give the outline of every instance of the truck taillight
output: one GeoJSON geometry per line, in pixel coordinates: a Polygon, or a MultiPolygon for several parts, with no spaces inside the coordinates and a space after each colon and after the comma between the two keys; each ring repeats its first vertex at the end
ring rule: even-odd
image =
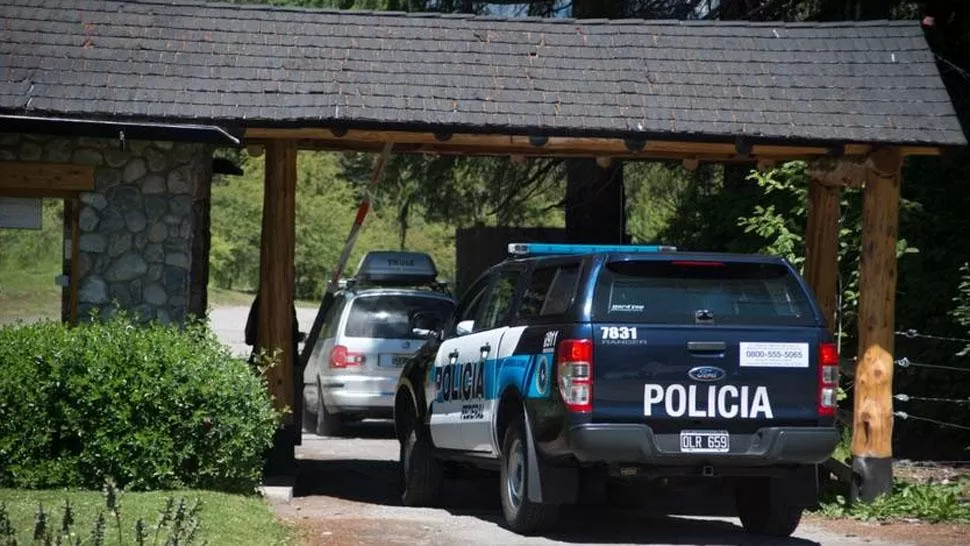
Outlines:
{"type": "Polygon", "coordinates": [[[587,339],[567,339],[560,342],[558,349],[557,366],[559,389],[567,410],[574,413],[590,413],[592,408],[593,372],[593,346],[591,341],[587,339]]]}
{"type": "Polygon", "coordinates": [[[366,360],[366,356],[362,353],[349,352],[347,347],[342,345],[335,345],[330,352],[329,364],[331,368],[340,368],[357,367],[363,365],[366,360]]]}
{"type": "Polygon", "coordinates": [[[819,347],[819,382],[818,415],[823,416],[834,416],[837,408],[837,397],[839,373],[839,357],[837,346],[833,343],[821,343],[819,347]]]}

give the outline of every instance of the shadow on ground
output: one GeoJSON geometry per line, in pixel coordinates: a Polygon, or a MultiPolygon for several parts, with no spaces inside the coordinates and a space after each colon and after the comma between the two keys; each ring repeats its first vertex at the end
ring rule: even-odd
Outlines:
{"type": "MultiPolygon", "coordinates": [[[[643,510],[620,510],[601,504],[565,506],[555,532],[547,534],[547,538],[573,544],[604,544],[619,543],[654,544],[690,544],[744,546],[809,546],[817,543],[801,539],[782,539],[749,535],[731,521],[697,519],[659,515],[643,510]]],[[[301,460],[294,495],[298,497],[323,496],[378,506],[400,506],[398,461],[387,458],[388,446],[382,445],[381,456],[377,457],[363,448],[359,457],[344,451],[334,458],[301,460]]],[[[501,516],[497,476],[446,480],[437,506],[456,516],[469,516],[492,523],[499,523],[501,516]]],[[[364,424],[347,428],[345,439],[380,440],[394,441],[393,429],[385,424],[364,424]]]]}

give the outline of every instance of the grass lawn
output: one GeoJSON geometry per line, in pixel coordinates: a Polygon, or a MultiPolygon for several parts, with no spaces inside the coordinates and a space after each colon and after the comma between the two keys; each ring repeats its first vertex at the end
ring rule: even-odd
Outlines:
{"type": "Polygon", "coordinates": [[[208,303],[210,307],[241,306],[250,306],[256,294],[220,288],[209,284],[208,289],[208,303]]]}
{"type": "MultiPolygon", "coordinates": [[[[135,544],[133,530],[138,519],[143,518],[149,529],[149,545],[154,537],[154,526],[167,497],[173,497],[177,503],[180,498],[185,498],[188,507],[197,499],[201,499],[200,528],[197,545],[205,541],[211,546],[251,545],[255,546],[288,545],[296,542],[296,532],[279,521],[260,497],[234,495],[205,491],[188,490],[168,492],[123,492],[119,501],[124,544],[135,544]]],[[[75,531],[85,545],[90,542],[91,530],[98,512],[105,509],[105,501],[102,492],[84,491],[39,491],[12,489],[0,489],[0,505],[5,505],[21,544],[31,544],[38,504],[42,504],[46,512],[54,512],[48,519],[55,530],[60,529],[65,499],[69,499],[75,513],[75,531]]],[[[118,532],[114,519],[106,513],[106,544],[118,544],[118,532]]]]}
{"type": "Polygon", "coordinates": [[[14,322],[21,320],[31,321],[43,319],[52,319],[59,320],[61,315],[61,298],[62,288],[54,284],[54,277],[60,273],[56,264],[20,270],[5,270],[0,273],[0,324],[14,322]]]}

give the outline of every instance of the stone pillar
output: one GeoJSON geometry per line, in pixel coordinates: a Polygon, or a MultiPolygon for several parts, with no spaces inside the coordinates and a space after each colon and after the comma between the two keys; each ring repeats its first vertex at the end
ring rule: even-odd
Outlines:
{"type": "Polygon", "coordinates": [[[93,309],[110,309],[115,305],[136,314],[143,320],[157,320],[163,323],[182,322],[190,315],[202,315],[206,312],[209,235],[208,216],[212,150],[208,145],[165,141],[129,141],[123,146],[119,140],[30,135],[4,134],[0,137],[0,159],[95,165],[95,192],[80,194],[78,260],[80,321],[88,319],[93,309]]]}

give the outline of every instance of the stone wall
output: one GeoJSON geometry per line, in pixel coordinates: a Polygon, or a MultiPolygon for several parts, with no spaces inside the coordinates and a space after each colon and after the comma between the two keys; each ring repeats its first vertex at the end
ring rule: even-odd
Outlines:
{"type": "Polygon", "coordinates": [[[128,141],[123,144],[118,140],[11,134],[0,134],[0,161],[12,161],[85,164],[95,166],[95,192],[80,194],[79,285],[79,315],[83,320],[93,308],[109,308],[115,303],[138,314],[141,319],[156,319],[161,322],[182,321],[190,314],[201,315],[206,311],[207,268],[209,247],[209,198],[211,175],[211,147],[202,144],[161,141],[128,141]]]}

